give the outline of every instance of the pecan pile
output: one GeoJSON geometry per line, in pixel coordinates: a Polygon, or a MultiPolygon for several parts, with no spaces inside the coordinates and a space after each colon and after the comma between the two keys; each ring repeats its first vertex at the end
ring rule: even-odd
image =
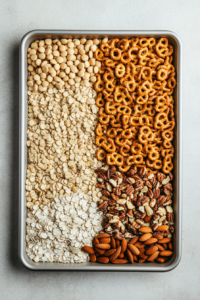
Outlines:
{"type": "Polygon", "coordinates": [[[149,227],[153,232],[153,236],[156,238],[162,238],[164,237],[171,238],[171,234],[174,230],[174,217],[172,205],[172,184],[169,182],[174,178],[170,172],[167,177],[165,174],[158,172],[156,174],[152,173],[151,174],[147,173],[145,166],[139,169],[138,174],[133,167],[126,173],[119,172],[118,168],[114,166],[110,168],[106,165],[96,171],[98,175],[98,182],[97,187],[102,189],[102,196],[99,202],[99,209],[104,212],[104,217],[102,225],[105,232],[113,235],[116,239],[121,240],[125,238],[132,238],[141,235],[141,229],[144,227],[149,227]]]}

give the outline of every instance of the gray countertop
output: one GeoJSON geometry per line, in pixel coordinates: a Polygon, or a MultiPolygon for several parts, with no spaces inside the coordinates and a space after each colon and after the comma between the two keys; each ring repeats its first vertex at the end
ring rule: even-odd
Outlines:
{"type": "Polygon", "coordinates": [[[0,206],[0,234],[1,238],[0,247],[1,262],[0,267],[0,299],[4,300],[45,299],[95,300],[106,299],[149,299],[196,300],[200,299],[200,256],[198,252],[200,245],[200,233],[198,220],[200,211],[199,189],[200,175],[200,162],[199,158],[200,140],[199,136],[200,122],[199,114],[200,110],[200,98],[199,94],[200,78],[200,36],[198,31],[200,27],[200,2],[196,0],[170,0],[166,1],[148,0],[99,0],[58,0],[38,0],[32,1],[26,0],[0,0],[0,8],[0,125],[1,129],[0,148],[0,189],[1,193],[0,206]],[[183,238],[182,260],[176,269],[168,273],[123,273],[49,272],[33,272],[24,268],[18,259],[17,247],[18,239],[18,123],[19,49],[19,44],[22,37],[25,33],[34,29],[99,29],[170,30],[175,32],[182,40],[183,50],[183,188],[183,238]]]}

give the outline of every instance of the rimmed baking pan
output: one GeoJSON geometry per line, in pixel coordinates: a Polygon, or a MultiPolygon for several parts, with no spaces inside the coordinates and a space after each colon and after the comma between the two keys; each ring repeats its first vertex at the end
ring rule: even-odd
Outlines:
{"type": "Polygon", "coordinates": [[[26,267],[32,270],[48,270],[83,271],[151,271],[158,272],[169,271],[176,267],[180,261],[181,257],[181,218],[182,186],[182,128],[181,71],[181,43],[177,35],[169,31],[115,31],[63,30],[34,30],[26,34],[23,38],[20,45],[20,81],[19,110],[20,108],[19,117],[20,130],[19,139],[20,152],[19,159],[19,210],[19,255],[22,262],[26,267]],[[174,142],[175,153],[174,160],[174,173],[173,186],[174,190],[173,201],[173,205],[175,217],[175,230],[173,237],[174,253],[170,260],[162,264],[152,263],[117,265],[112,264],[104,265],[97,263],[88,262],[79,264],[51,263],[47,262],[35,262],[28,258],[25,251],[26,243],[25,239],[26,233],[26,221],[27,210],[26,205],[25,186],[27,163],[27,147],[28,109],[27,82],[27,51],[30,45],[34,40],[50,38],[52,39],[59,38],[82,38],[82,37],[91,39],[96,38],[102,38],[106,37],[111,38],[153,37],[157,38],[164,37],[168,38],[169,42],[174,46],[174,63],[177,74],[177,85],[174,93],[175,105],[174,109],[176,122],[174,142]]]}

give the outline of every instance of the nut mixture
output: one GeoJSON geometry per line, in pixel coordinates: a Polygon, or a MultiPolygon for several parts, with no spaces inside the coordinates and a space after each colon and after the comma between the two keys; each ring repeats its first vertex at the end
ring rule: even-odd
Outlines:
{"type": "Polygon", "coordinates": [[[28,216],[26,220],[27,226],[27,238],[26,236],[27,246],[26,250],[29,257],[36,262],[40,261],[47,262],[57,262],[74,263],[72,262],[80,263],[88,260],[88,255],[81,251],[81,247],[85,244],[92,245],[92,238],[102,229],[101,225],[102,213],[97,211],[97,205],[92,201],[92,197],[85,194],[80,190],[76,193],[71,192],[69,189],[66,189],[65,196],[59,195],[61,196],[55,198],[49,205],[40,209],[38,205],[34,205],[32,211],[28,212],[28,216]]]}
{"type": "Polygon", "coordinates": [[[172,237],[174,221],[172,203],[172,176],[174,148],[172,144],[175,124],[173,91],[176,85],[175,70],[173,63],[173,46],[164,38],[157,40],[150,38],[88,40],[84,39],[49,39],[33,42],[28,50],[29,121],[28,134],[28,150],[29,154],[26,186],[27,206],[29,210],[27,221],[27,245],[26,250],[29,257],[35,261],[82,262],[90,259],[91,262],[108,263],[158,262],[163,264],[173,253],[172,237]]]}
{"type": "Polygon", "coordinates": [[[102,195],[99,205],[99,209],[104,212],[105,217],[103,221],[103,225],[106,232],[114,235],[117,239],[132,238],[136,235],[140,234],[140,228],[143,226],[151,227],[157,234],[171,238],[171,234],[174,230],[173,227],[174,223],[173,222],[174,219],[171,196],[172,198],[172,186],[170,182],[172,180],[172,176],[171,172],[167,177],[165,174],[158,172],[155,176],[153,173],[149,174],[146,173],[146,168],[140,168],[138,175],[132,167],[126,174],[119,172],[116,167],[111,167],[109,170],[106,165],[106,168],[102,168],[96,171],[99,176],[97,186],[102,188],[102,195]],[[159,232],[158,228],[163,225],[165,225],[165,231],[159,232]]]}

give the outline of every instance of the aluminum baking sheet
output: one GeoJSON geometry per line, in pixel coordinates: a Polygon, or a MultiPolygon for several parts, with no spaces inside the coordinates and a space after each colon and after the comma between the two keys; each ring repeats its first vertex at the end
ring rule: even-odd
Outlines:
{"type": "Polygon", "coordinates": [[[182,182],[182,127],[181,72],[181,42],[177,35],[169,31],[108,31],[56,30],[34,30],[26,34],[22,39],[20,46],[20,92],[19,99],[20,103],[19,108],[20,109],[19,116],[19,143],[20,147],[19,164],[20,167],[19,174],[19,255],[24,266],[32,270],[54,270],[77,271],[154,271],[158,272],[169,271],[175,268],[181,260],[181,222],[182,182]],[[174,63],[177,74],[177,85],[174,92],[175,106],[175,114],[176,122],[174,144],[175,151],[174,164],[174,173],[173,186],[174,190],[173,205],[175,216],[175,230],[173,237],[174,253],[170,260],[162,264],[154,263],[149,263],[137,264],[139,263],[121,265],[92,263],[88,262],[80,264],[72,264],[39,262],[37,263],[29,259],[25,252],[26,243],[25,239],[26,233],[26,221],[27,210],[26,205],[25,186],[27,163],[27,143],[28,113],[27,80],[27,49],[34,40],[50,38],[54,39],[57,38],[84,38],[90,39],[107,37],[112,38],[116,37],[121,38],[146,37],[156,37],[154,38],[166,37],[174,47],[174,63]]]}

